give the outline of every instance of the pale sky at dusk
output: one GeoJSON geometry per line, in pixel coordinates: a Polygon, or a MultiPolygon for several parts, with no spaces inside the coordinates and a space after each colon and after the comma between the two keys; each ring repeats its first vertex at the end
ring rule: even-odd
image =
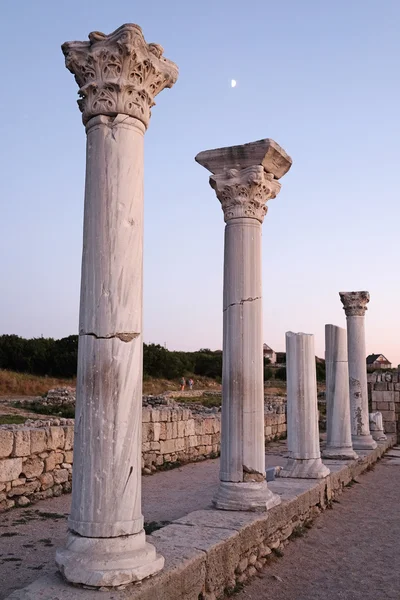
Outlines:
{"type": "Polygon", "coordinates": [[[165,56],[178,64],[181,73],[175,87],[158,95],[145,141],[144,340],[183,350],[222,347],[223,212],[208,182],[208,172],[193,160],[199,151],[273,137],[293,159],[292,170],[281,180],[282,192],[270,203],[263,229],[264,341],[277,351],[284,350],[286,330],[315,333],[317,355],[324,356],[324,323],[346,326],[338,291],[369,290],[372,297],[367,314],[367,353],[384,353],[395,367],[400,361],[398,302],[400,295],[399,261],[399,118],[400,2],[396,0],[339,0],[329,3],[318,0],[250,0],[154,1],[50,0],[0,2],[2,71],[0,100],[1,120],[0,240],[1,262],[0,333],[60,337],[78,332],[78,319],[85,161],[85,132],[76,102],[78,86],[66,68],[60,46],[66,40],[85,40],[92,30],[110,33],[125,22],[140,24],[147,41],[162,44],[165,56]]]}

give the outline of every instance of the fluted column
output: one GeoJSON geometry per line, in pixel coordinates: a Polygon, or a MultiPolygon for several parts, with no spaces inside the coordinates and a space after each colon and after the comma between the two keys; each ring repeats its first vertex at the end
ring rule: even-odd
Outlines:
{"type": "Polygon", "coordinates": [[[262,507],[267,509],[279,503],[280,498],[268,489],[265,476],[263,353],[261,234],[262,222],[267,211],[266,202],[278,194],[281,186],[278,181],[291,167],[291,159],[274,141],[266,139],[254,143],[202,152],[196,156],[196,161],[211,172],[210,183],[221,203],[226,224],[225,233],[223,309],[223,382],[220,479],[220,484],[214,503],[217,508],[231,510],[250,510],[262,507]]]}
{"type": "Polygon", "coordinates": [[[279,477],[308,478],[324,478],[331,472],[322,462],[320,452],[318,415],[317,394],[316,369],[314,343],[314,336],[311,334],[286,332],[287,402],[287,440],[289,456],[286,466],[279,473],[279,477]]]}
{"type": "Polygon", "coordinates": [[[96,32],[89,34],[89,42],[67,42],[62,47],[68,69],[75,75],[81,98],[78,103],[82,112],[87,135],[86,176],[80,311],[72,503],[66,547],[57,551],[56,562],[66,579],[72,582],[95,586],[115,586],[140,580],[160,570],[165,561],[145,539],[141,501],[142,328],[143,234],[143,141],[155,95],[166,87],[171,87],[177,78],[177,66],[162,57],[162,46],[146,43],[138,25],[126,24],[109,35],[96,32]]]}
{"type": "Polygon", "coordinates": [[[340,459],[354,459],[358,457],[352,447],[350,416],[349,384],[347,350],[347,338],[345,329],[332,325],[325,325],[325,353],[326,375],[326,397],[327,419],[327,441],[323,456],[327,458],[340,459]]]}
{"type": "Polygon", "coordinates": [[[347,331],[350,399],[352,443],[355,450],[363,450],[374,449],[377,445],[370,434],[369,421],[367,376],[366,361],[365,320],[365,314],[370,297],[369,292],[365,291],[358,292],[339,292],[340,298],[343,304],[347,321],[347,331]]]}

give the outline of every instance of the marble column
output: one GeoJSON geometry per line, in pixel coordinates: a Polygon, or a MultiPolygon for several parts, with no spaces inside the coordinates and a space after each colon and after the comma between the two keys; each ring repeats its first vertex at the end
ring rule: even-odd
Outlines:
{"type": "Polygon", "coordinates": [[[347,338],[345,329],[332,325],[325,325],[325,353],[326,375],[326,398],[327,420],[327,441],[323,456],[327,458],[338,459],[356,459],[357,455],[352,448],[350,417],[350,408],[347,351],[347,338]]]}
{"type": "Polygon", "coordinates": [[[260,508],[268,509],[280,502],[280,498],[268,489],[265,470],[263,353],[261,241],[263,219],[267,211],[266,202],[278,194],[281,186],[278,180],[289,170],[292,160],[273,140],[265,139],[254,143],[202,152],[196,156],[196,161],[211,172],[210,183],[221,203],[226,224],[225,233],[223,309],[223,389],[220,474],[220,484],[214,503],[217,508],[229,510],[252,510],[260,508]]]}
{"type": "Polygon", "coordinates": [[[289,456],[286,466],[279,473],[279,477],[306,478],[324,478],[331,472],[322,462],[320,452],[318,415],[316,370],[314,343],[314,336],[311,334],[286,332],[287,402],[287,440],[289,456]]]}
{"type": "Polygon", "coordinates": [[[377,411],[375,412],[369,413],[369,420],[371,435],[375,441],[383,441],[387,440],[387,436],[385,435],[383,423],[383,417],[381,412],[377,411]]]}
{"type": "Polygon", "coordinates": [[[127,23],[108,36],[99,32],[90,33],[88,42],[67,42],[62,47],[68,69],[73,73],[80,88],[78,101],[87,135],[86,174],[79,335],[72,502],[66,546],[56,552],[56,562],[64,577],[71,582],[95,586],[115,586],[143,579],[163,568],[164,560],[151,544],[146,543],[141,506],[142,328],[143,234],[143,143],[155,95],[176,82],[178,71],[176,65],[163,57],[161,46],[146,43],[141,28],[127,23]]]}
{"type": "Polygon", "coordinates": [[[354,450],[365,450],[374,449],[377,445],[370,434],[369,423],[368,395],[367,380],[365,330],[365,314],[370,297],[369,292],[365,291],[358,292],[339,292],[340,298],[343,304],[347,320],[347,332],[348,354],[350,399],[350,406],[352,441],[354,450]]]}

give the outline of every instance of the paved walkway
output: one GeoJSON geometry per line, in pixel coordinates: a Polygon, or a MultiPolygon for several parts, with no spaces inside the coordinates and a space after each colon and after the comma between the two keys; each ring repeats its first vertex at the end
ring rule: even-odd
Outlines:
{"type": "Polygon", "coordinates": [[[400,450],[391,450],[382,461],[377,464],[374,470],[359,477],[359,483],[345,490],[332,510],[328,510],[319,516],[311,530],[303,537],[290,542],[286,548],[283,557],[274,559],[244,590],[235,596],[236,600],[400,600],[400,450]]]}

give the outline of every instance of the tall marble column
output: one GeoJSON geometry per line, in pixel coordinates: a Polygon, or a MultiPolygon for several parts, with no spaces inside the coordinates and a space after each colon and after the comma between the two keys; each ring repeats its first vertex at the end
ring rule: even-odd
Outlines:
{"type": "Polygon", "coordinates": [[[155,95],[176,82],[178,71],[176,65],[162,56],[163,50],[159,45],[146,43],[141,30],[137,25],[125,24],[110,35],[94,32],[89,35],[89,42],[67,42],[62,47],[68,69],[73,73],[80,88],[78,101],[87,135],[86,175],[79,335],[72,502],[67,543],[56,555],[57,565],[68,581],[94,586],[115,586],[143,579],[163,568],[164,560],[145,539],[141,504],[142,322],[143,234],[143,141],[155,95]]]}
{"type": "Polygon", "coordinates": [[[316,369],[314,343],[314,336],[311,334],[286,332],[287,402],[287,440],[289,456],[286,466],[279,473],[279,477],[308,478],[325,478],[331,471],[322,462],[320,452],[318,415],[316,369]]]}
{"type": "Polygon", "coordinates": [[[221,445],[220,484],[214,503],[217,508],[229,510],[250,510],[262,507],[267,509],[279,503],[281,499],[268,489],[265,476],[263,353],[261,242],[261,226],[267,211],[266,202],[278,194],[281,186],[278,181],[290,168],[292,160],[273,140],[265,139],[254,143],[202,152],[196,156],[196,161],[211,172],[210,183],[221,203],[226,224],[225,233],[223,309],[223,391],[221,445]]]}
{"type": "Polygon", "coordinates": [[[325,325],[325,353],[326,375],[326,397],[327,419],[327,441],[323,456],[327,458],[338,459],[356,459],[357,455],[352,448],[350,417],[349,385],[347,351],[347,338],[345,329],[332,325],[325,325]]]}
{"type": "Polygon", "coordinates": [[[370,297],[369,292],[365,291],[358,292],[339,292],[340,298],[343,304],[347,320],[347,332],[348,354],[350,399],[351,428],[353,448],[357,450],[365,450],[374,449],[377,445],[370,434],[369,423],[368,395],[367,380],[365,330],[365,314],[370,297]]]}

